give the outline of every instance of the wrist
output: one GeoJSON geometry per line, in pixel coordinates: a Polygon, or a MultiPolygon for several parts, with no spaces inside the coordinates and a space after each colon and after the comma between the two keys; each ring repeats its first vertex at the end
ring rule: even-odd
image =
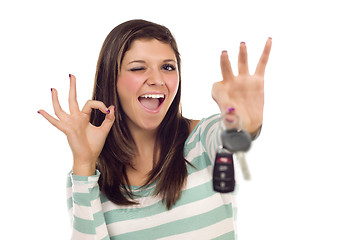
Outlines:
{"type": "Polygon", "coordinates": [[[73,166],[72,171],[74,175],[83,176],[90,176],[95,175],[96,167],[95,163],[93,164],[88,163],[84,164],[75,163],[77,162],[75,160],[73,166]]]}

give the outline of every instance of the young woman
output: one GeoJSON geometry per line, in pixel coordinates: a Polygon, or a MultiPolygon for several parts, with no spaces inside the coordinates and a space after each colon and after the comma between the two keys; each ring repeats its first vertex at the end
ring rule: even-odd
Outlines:
{"type": "MultiPolygon", "coordinates": [[[[180,58],[175,39],[166,27],[143,20],[132,20],[121,24],[112,30],[104,41],[98,60],[94,87],[93,98],[80,110],[77,102],[75,76],[70,74],[69,115],[61,109],[56,89],[51,89],[54,110],[58,119],[53,117],[43,110],[39,110],[40,114],[66,135],[73,154],[73,168],[68,179],[68,203],[73,229],[72,239],[212,239],[234,239],[236,235],[236,194],[222,194],[212,191],[212,169],[216,149],[220,144],[220,114],[197,121],[184,118],[181,113],[180,106],[181,87],[180,58]]],[[[220,61],[223,80],[213,85],[212,95],[223,114],[240,116],[243,128],[255,136],[259,133],[263,117],[264,91],[264,74],[271,47],[271,37],[267,41],[254,75],[250,75],[248,70],[246,44],[240,43],[238,67],[238,75],[234,77],[226,50],[222,52],[220,61]]]]}

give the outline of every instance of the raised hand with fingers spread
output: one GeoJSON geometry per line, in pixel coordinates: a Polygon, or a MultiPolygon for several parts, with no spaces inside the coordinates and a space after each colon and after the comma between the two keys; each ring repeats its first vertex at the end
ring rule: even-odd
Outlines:
{"type": "Polygon", "coordinates": [[[236,77],[233,73],[227,52],[223,51],[221,55],[221,59],[220,63],[223,80],[219,82],[214,83],[212,90],[212,96],[219,106],[221,112],[226,113],[231,112],[227,109],[231,109],[232,114],[235,114],[240,117],[241,123],[241,128],[251,133],[256,132],[262,124],[263,119],[264,97],[264,77],[266,65],[268,61],[272,43],[272,39],[270,37],[266,43],[261,57],[257,65],[255,73],[253,75],[249,74],[246,43],[241,42],[238,58],[238,74],[236,77]]]}
{"type": "Polygon", "coordinates": [[[57,89],[51,88],[53,106],[55,114],[58,118],[58,120],[43,110],[39,110],[38,113],[48,120],[51,124],[61,131],[66,135],[73,154],[74,163],[73,164],[73,173],[77,175],[88,176],[93,175],[95,171],[96,161],[104,145],[107,136],[114,122],[115,118],[114,112],[115,110],[113,105],[107,108],[103,102],[92,100],[87,101],[82,110],[80,111],[77,100],[76,93],[76,79],[74,75],[69,75],[70,80],[69,105],[70,114],[67,113],[62,109],[58,99],[58,94],[57,89]],[[98,128],[89,122],[92,109],[97,109],[106,114],[105,120],[103,122],[98,128]]]}

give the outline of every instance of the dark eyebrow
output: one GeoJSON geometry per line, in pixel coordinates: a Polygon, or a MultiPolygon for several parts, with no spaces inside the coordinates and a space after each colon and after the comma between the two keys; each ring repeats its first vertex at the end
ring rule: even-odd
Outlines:
{"type": "MultiPolygon", "coordinates": [[[[135,60],[130,62],[127,64],[138,63],[144,63],[142,64],[147,63],[145,61],[141,60],[135,60]]],[[[172,62],[176,63],[176,60],[172,59],[166,59],[162,62],[172,62]]]]}
{"type": "Polygon", "coordinates": [[[127,64],[136,63],[145,63],[145,61],[141,60],[135,60],[130,62],[127,64]]]}
{"type": "Polygon", "coordinates": [[[176,63],[177,62],[173,59],[167,59],[163,61],[166,62],[172,62],[176,63]]]}

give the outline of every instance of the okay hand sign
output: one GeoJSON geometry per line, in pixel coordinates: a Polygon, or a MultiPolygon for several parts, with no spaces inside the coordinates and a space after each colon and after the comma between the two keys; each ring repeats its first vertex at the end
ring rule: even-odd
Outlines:
{"type": "Polygon", "coordinates": [[[53,107],[58,120],[43,110],[37,111],[52,124],[66,135],[74,157],[73,174],[88,176],[94,174],[96,161],[101,152],[108,134],[114,122],[115,118],[114,111],[115,111],[114,106],[106,107],[105,104],[99,101],[89,100],[80,112],[76,95],[76,79],[74,75],[69,75],[70,79],[69,106],[70,114],[63,111],[58,100],[58,93],[55,88],[51,88],[53,107]],[[105,119],[99,128],[89,123],[92,109],[98,109],[106,115],[105,119]]]}

